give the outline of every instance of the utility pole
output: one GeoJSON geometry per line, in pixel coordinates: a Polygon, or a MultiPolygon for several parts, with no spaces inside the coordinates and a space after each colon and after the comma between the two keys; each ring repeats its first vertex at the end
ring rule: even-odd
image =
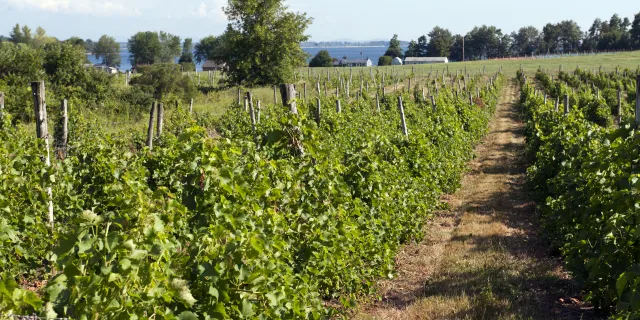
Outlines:
{"type": "Polygon", "coordinates": [[[463,36],[462,43],[462,60],[464,63],[465,59],[465,36],[463,36]]]}

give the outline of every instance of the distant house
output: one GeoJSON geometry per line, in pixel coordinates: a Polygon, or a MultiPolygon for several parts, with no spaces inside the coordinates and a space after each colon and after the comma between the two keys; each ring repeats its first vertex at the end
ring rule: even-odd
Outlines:
{"type": "Polygon", "coordinates": [[[226,67],[226,63],[216,63],[215,61],[211,60],[206,60],[202,67],[202,70],[205,71],[218,71],[223,69],[226,67]]]}
{"type": "Polygon", "coordinates": [[[403,65],[403,62],[401,58],[397,57],[392,60],[392,65],[403,65]]]}
{"type": "MultiPolygon", "coordinates": [[[[367,58],[365,59],[345,59],[340,61],[338,66],[345,67],[371,67],[373,64],[371,60],[372,59],[367,58]]],[[[335,62],[334,65],[335,67],[335,62]]]]}
{"type": "Polygon", "coordinates": [[[404,59],[404,64],[407,65],[424,64],[428,64],[449,63],[448,58],[446,57],[408,57],[404,59]]]}
{"type": "Polygon", "coordinates": [[[116,74],[119,72],[118,68],[112,67],[102,64],[98,64],[93,66],[95,69],[103,71],[109,74],[116,74]]]}

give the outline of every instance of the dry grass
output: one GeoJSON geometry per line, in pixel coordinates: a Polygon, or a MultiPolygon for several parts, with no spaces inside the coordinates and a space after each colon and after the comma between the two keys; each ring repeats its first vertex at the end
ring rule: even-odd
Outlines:
{"type": "Polygon", "coordinates": [[[548,252],[547,246],[538,238],[534,215],[535,205],[525,187],[525,165],[521,154],[524,141],[514,104],[516,100],[517,89],[513,85],[506,88],[488,137],[476,150],[478,158],[470,164],[471,172],[464,177],[463,186],[456,194],[443,199],[450,204],[451,210],[439,214],[426,228],[428,237],[420,243],[407,245],[398,258],[398,278],[380,282],[381,302],[362,307],[354,318],[365,319],[595,319],[593,310],[579,300],[579,289],[562,267],[561,261],[548,252]]]}

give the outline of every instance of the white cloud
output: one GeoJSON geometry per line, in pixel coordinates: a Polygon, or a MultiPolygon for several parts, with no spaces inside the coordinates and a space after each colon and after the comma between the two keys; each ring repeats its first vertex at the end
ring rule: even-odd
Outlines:
{"type": "Polygon", "coordinates": [[[192,15],[200,17],[206,17],[207,15],[207,4],[203,2],[201,2],[197,9],[191,12],[192,15]]]}
{"type": "Polygon", "coordinates": [[[114,0],[8,0],[9,5],[18,8],[32,8],[50,12],[79,13],[83,14],[108,15],[138,16],[141,15],[140,9],[128,7],[125,3],[130,4],[132,1],[114,0]]]}
{"type": "Polygon", "coordinates": [[[211,0],[213,1],[201,2],[198,7],[191,11],[190,12],[191,15],[203,18],[209,17],[214,19],[220,22],[226,22],[227,20],[226,14],[224,13],[223,8],[227,3],[226,0],[211,0]]]}

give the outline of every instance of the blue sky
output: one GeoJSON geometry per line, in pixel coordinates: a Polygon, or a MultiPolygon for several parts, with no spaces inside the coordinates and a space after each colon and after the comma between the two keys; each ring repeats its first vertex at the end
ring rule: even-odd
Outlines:
{"type": "MultiPolygon", "coordinates": [[[[401,1],[362,0],[288,0],[287,4],[291,10],[305,12],[315,19],[308,31],[312,41],[324,41],[341,39],[368,40],[388,39],[396,32],[402,40],[414,39],[427,33],[436,25],[450,29],[453,33],[465,33],[476,25],[489,24],[499,27],[506,33],[513,31],[522,26],[533,25],[540,28],[547,22],[556,22],[566,19],[573,19],[584,29],[588,28],[595,18],[608,19],[615,13],[633,20],[633,15],[640,11],[637,0],[594,1],[590,0],[538,0],[534,1],[494,0],[462,0],[440,1],[409,0],[401,1]]],[[[158,0],[0,0],[0,34],[7,35],[15,23],[28,24],[34,31],[37,26],[43,26],[49,35],[64,39],[74,35],[84,38],[98,39],[103,33],[114,37],[119,41],[126,41],[134,32],[164,30],[178,35],[183,38],[190,37],[198,39],[210,34],[220,34],[226,26],[226,20],[221,8],[226,4],[226,0],[182,0],[178,1],[158,0]]]]}

